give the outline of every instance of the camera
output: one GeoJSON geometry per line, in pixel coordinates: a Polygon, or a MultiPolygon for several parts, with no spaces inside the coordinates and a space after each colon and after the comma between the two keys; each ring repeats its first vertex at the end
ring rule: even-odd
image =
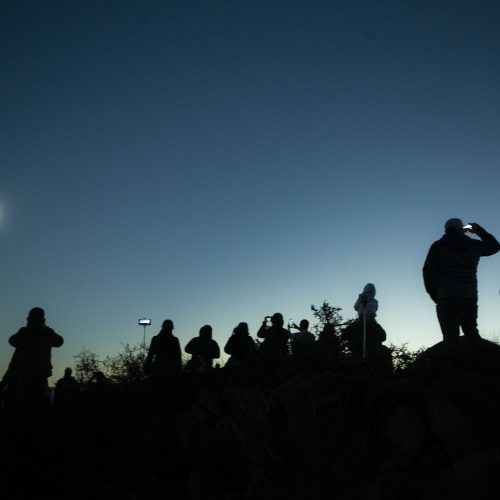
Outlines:
{"type": "Polygon", "coordinates": [[[471,224],[467,224],[463,226],[463,229],[467,231],[471,230],[472,229],[472,225],[471,224]]]}
{"type": "Polygon", "coordinates": [[[271,316],[267,316],[266,315],[265,320],[266,327],[268,327],[272,326],[272,320],[271,322],[272,317],[271,316]]]}

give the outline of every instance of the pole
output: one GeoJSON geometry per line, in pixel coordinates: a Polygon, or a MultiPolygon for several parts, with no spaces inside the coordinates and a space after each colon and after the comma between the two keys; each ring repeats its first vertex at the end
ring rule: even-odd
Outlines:
{"type": "Polygon", "coordinates": [[[147,318],[141,318],[138,320],[138,324],[141,326],[143,326],[143,340],[142,345],[144,349],[146,346],[146,327],[150,325],[151,325],[151,319],[147,318]]]}
{"type": "Polygon", "coordinates": [[[363,362],[366,361],[366,315],[366,310],[364,307],[363,316],[363,343],[362,358],[363,362]]]}
{"type": "Polygon", "coordinates": [[[367,341],[366,336],[367,336],[366,319],[366,313],[368,298],[367,296],[364,292],[362,297],[363,315],[363,327],[362,348],[362,361],[365,362],[366,360],[366,345],[367,341]]]}

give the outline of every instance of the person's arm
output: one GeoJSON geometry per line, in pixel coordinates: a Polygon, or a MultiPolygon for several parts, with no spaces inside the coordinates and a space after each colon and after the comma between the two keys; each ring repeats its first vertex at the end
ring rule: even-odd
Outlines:
{"type": "Polygon", "coordinates": [[[423,268],[423,278],[426,291],[434,302],[437,302],[438,273],[438,246],[436,241],[430,248],[425,261],[423,268]]]}
{"type": "Polygon", "coordinates": [[[53,332],[52,337],[53,335],[52,344],[53,342],[53,347],[60,347],[63,345],[64,341],[63,337],[58,334],[54,331],[53,332]]]}
{"type": "Polygon", "coordinates": [[[182,359],[182,354],[180,345],[179,341],[177,337],[174,337],[175,341],[175,353],[176,357],[180,360],[182,359]]]}
{"type": "Polygon", "coordinates": [[[259,329],[257,333],[257,337],[265,339],[266,337],[267,330],[266,325],[266,320],[264,320],[264,321],[259,329]]]}
{"type": "Polygon", "coordinates": [[[358,313],[361,304],[362,302],[362,294],[359,294],[358,298],[355,303],[354,306],[355,311],[357,311],[358,313]]]}
{"type": "Polygon", "coordinates": [[[10,337],[9,340],[9,344],[13,347],[17,348],[18,347],[21,340],[24,328],[23,326],[16,334],[15,334],[10,337]]]}
{"type": "Polygon", "coordinates": [[[249,352],[255,352],[257,348],[256,344],[253,338],[249,336],[247,341],[248,345],[248,348],[249,352]]]}
{"type": "Polygon", "coordinates": [[[184,349],[185,352],[189,354],[193,354],[193,348],[194,340],[196,339],[191,339],[186,345],[184,349]]]}
{"type": "Polygon", "coordinates": [[[233,346],[234,348],[234,335],[235,334],[231,335],[226,343],[224,348],[224,352],[227,354],[232,355],[234,351],[233,346]]]}
{"type": "Polygon", "coordinates": [[[220,349],[218,343],[215,341],[213,341],[213,355],[214,353],[213,359],[217,359],[220,358],[220,349]]]}
{"type": "Polygon", "coordinates": [[[481,240],[481,256],[490,256],[496,254],[500,249],[500,244],[493,235],[489,233],[477,223],[470,223],[471,227],[470,232],[477,235],[481,240]]]}

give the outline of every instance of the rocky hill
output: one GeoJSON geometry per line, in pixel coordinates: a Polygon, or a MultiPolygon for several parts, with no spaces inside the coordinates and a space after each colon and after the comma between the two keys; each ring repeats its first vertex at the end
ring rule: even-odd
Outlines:
{"type": "Polygon", "coordinates": [[[360,365],[282,374],[268,383],[241,370],[215,372],[212,377],[202,380],[185,376],[159,395],[157,389],[146,384],[119,388],[113,387],[83,394],[69,406],[55,409],[37,419],[32,415],[14,419],[6,412],[2,417],[4,432],[0,442],[1,473],[0,492],[3,498],[22,498],[35,483],[41,498],[58,498],[224,500],[310,499],[369,500],[459,500],[500,498],[500,347],[486,340],[474,348],[461,338],[461,344],[452,349],[440,343],[422,353],[409,370],[392,376],[380,376],[360,365]]]}

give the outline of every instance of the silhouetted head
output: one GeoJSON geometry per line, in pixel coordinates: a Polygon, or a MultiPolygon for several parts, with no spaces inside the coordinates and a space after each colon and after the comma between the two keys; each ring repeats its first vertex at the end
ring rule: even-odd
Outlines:
{"type": "Polygon", "coordinates": [[[300,322],[299,326],[301,330],[307,330],[309,327],[309,321],[305,319],[302,319],[300,322]]]}
{"type": "Polygon", "coordinates": [[[445,233],[463,231],[463,227],[464,225],[461,219],[457,218],[450,218],[452,219],[448,219],[445,223],[445,233]]]}
{"type": "Polygon", "coordinates": [[[245,322],[241,322],[234,328],[233,333],[235,334],[244,336],[245,335],[249,335],[249,331],[248,324],[245,322]]]}
{"type": "Polygon", "coordinates": [[[283,327],[284,323],[283,315],[280,313],[274,313],[272,317],[271,318],[271,322],[274,327],[283,327]]]}
{"type": "Polygon", "coordinates": [[[376,294],[376,290],[375,285],[371,283],[368,283],[364,286],[363,293],[366,294],[368,299],[372,299],[374,298],[376,294]]]}
{"type": "Polygon", "coordinates": [[[70,367],[66,367],[68,368],[65,368],[64,375],[66,377],[71,377],[72,375],[72,369],[70,367]]]}
{"type": "Polygon", "coordinates": [[[27,320],[28,325],[32,326],[33,325],[44,325],[45,323],[45,314],[43,309],[39,307],[35,307],[30,310],[28,315],[27,320]]]}
{"type": "Polygon", "coordinates": [[[205,325],[200,329],[199,333],[199,337],[206,339],[211,339],[212,337],[212,327],[209,325],[205,325]]]}
{"type": "Polygon", "coordinates": [[[168,319],[167,319],[163,321],[162,326],[162,330],[168,332],[172,332],[174,328],[174,324],[172,320],[168,319]]]}

